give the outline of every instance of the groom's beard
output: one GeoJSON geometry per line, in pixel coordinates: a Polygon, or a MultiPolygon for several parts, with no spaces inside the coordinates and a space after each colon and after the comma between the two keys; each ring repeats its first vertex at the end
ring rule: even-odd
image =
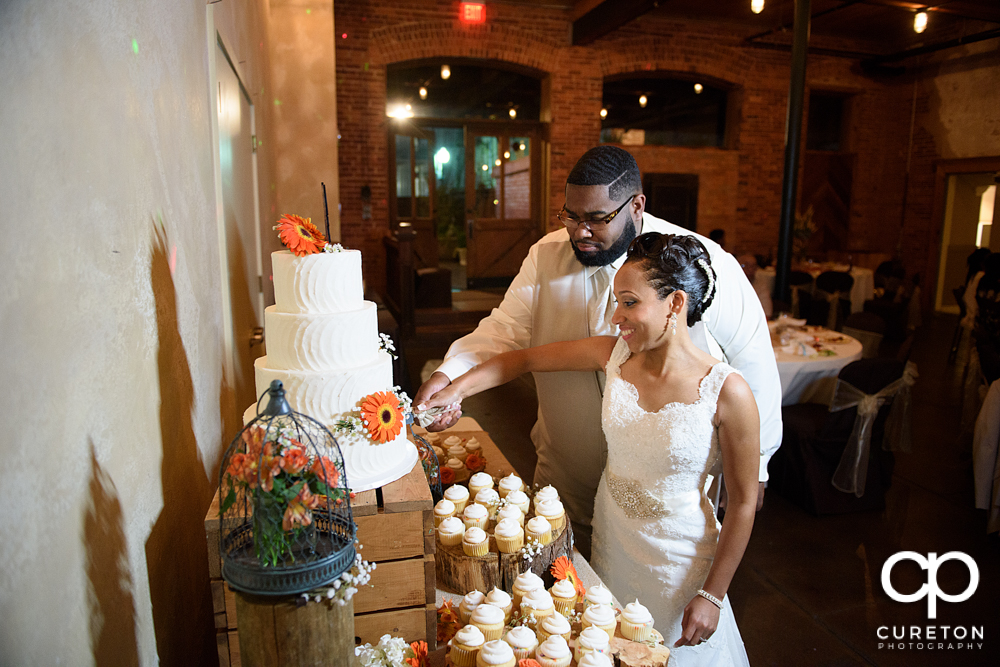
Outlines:
{"type": "Polygon", "coordinates": [[[621,234],[608,249],[587,253],[581,252],[571,238],[571,243],[577,260],[585,266],[604,266],[609,265],[620,256],[625,253],[629,246],[636,236],[636,230],[633,220],[629,218],[621,234]]]}

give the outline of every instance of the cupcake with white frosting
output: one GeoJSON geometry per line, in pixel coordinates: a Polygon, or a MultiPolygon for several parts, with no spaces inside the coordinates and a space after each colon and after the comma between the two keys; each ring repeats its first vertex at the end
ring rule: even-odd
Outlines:
{"type": "Polygon", "coordinates": [[[582,619],[582,628],[596,627],[608,634],[609,640],[613,638],[617,625],[617,621],[613,607],[601,604],[590,605],[584,612],[582,619]]]}
{"type": "Polygon", "coordinates": [[[433,432],[427,432],[420,435],[433,447],[439,447],[441,442],[441,437],[439,433],[433,432]]]}
{"type": "Polygon", "coordinates": [[[504,612],[504,623],[506,624],[510,619],[512,611],[512,597],[508,593],[501,589],[496,587],[486,596],[485,603],[490,604],[499,608],[504,612]]]}
{"type": "Polygon", "coordinates": [[[496,540],[499,551],[505,554],[514,554],[524,546],[524,531],[521,526],[511,519],[504,519],[498,522],[494,530],[494,536],[496,540]]]}
{"type": "Polygon", "coordinates": [[[462,539],[463,550],[466,555],[472,557],[482,557],[486,556],[489,550],[489,543],[488,536],[482,528],[474,527],[468,527],[465,532],[462,539]]]}
{"type": "Polygon", "coordinates": [[[498,491],[501,498],[505,498],[509,494],[514,491],[521,491],[524,487],[523,482],[520,477],[513,473],[501,479],[498,484],[498,491]]]}
{"type": "Polygon", "coordinates": [[[537,647],[535,654],[535,658],[541,667],[568,667],[572,660],[572,653],[569,648],[567,641],[562,637],[558,635],[553,635],[548,638],[537,647]]]}
{"type": "Polygon", "coordinates": [[[465,530],[465,526],[461,519],[455,516],[444,519],[437,528],[438,538],[443,546],[459,546],[462,542],[465,530]]]}
{"type": "Polygon", "coordinates": [[[524,491],[519,490],[517,491],[513,491],[507,494],[506,499],[507,503],[515,506],[519,508],[526,517],[530,509],[530,499],[524,491]]]}
{"type": "Polygon", "coordinates": [[[520,509],[520,508],[515,505],[507,504],[498,510],[496,519],[498,523],[505,519],[511,520],[523,527],[524,523],[524,515],[520,509]]]}
{"type": "Polygon", "coordinates": [[[535,515],[544,517],[550,524],[554,535],[559,533],[565,524],[565,511],[562,503],[557,499],[547,499],[535,504],[535,515]]]}
{"type": "Polygon", "coordinates": [[[455,444],[457,445],[450,446],[447,450],[447,455],[452,458],[455,458],[460,460],[464,463],[467,457],[467,452],[461,444],[455,444]]]}
{"type": "Polygon", "coordinates": [[[523,626],[516,626],[507,632],[504,639],[511,647],[518,661],[533,658],[538,644],[537,636],[530,628],[523,626]]]}
{"type": "Polygon", "coordinates": [[[571,626],[566,617],[559,613],[554,613],[545,617],[542,621],[537,624],[537,632],[539,641],[544,642],[549,636],[561,636],[569,642],[571,631],[571,626]]]}
{"type": "Polygon", "coordinates": [[[484,602],[476,607],[470,618],[470,624],[480,629],[488,642],[495,640],[500,639],[505,624],[503,611],[498,607],[484,602]]]}
{"type": "Polygon", "coordinates": [[[455,516],[456,510],[454,503],[446,498],[442,498],[434,507],[434,517],[435,527],[440,526],[441,522],[445,519],[455,516]]]}
{"type": "Polygon", "coordinates": [[[460,437],[452,435],[446,438],[443,443],[446,447],[450,448],[457,445],[461,447],[462,441],[460,437]]]}
{"type": "Polygon", "coordinates": [[[535,620],[535,629],[548,616],[555,613],[554,605],[551,596],[542,586],[523,595],[520,602],[520,608],[522,616],[530,614],[534,616],[535,620]]]}
{"type": "Polygon", "coordinates": [[[531,540],[536,540],[543,546],[552,542],[553,536],[551,525],[545,517],[535,516],[526,523],[525,528],[526,539],[531,540]]]}
{"type": "Polygon", "coordinates": [[[463,624],[468,624],[474,610],[485,601],[485,594],[477,590],[473,590],[466,594],[459,605],[459,615],[463,624]]]}
{"type": "Polygon", "coordinates": [[[636,600],[626,605],[620,616],[620,625],[622,635],[631,640],[643,642],[647,640],[653,627],[653,619],[648,609],[636,600]]]}
{"type": "Polygon", "coordinates": [[[444,463],[447,459],[445,450],[440,447],[435,445],[432,449],[439,463],[444,463]]]}
{"type": "Polygon", "coordinates": [[[593,626],[582,629],[576,640],[576,646],[574,652],[574,657],[578,664],[586,654],[593,652],[601,654],[610,655],[611,650],[610,645],[610,639],[607,633],[599,628],[593,626]]]}
{"type": "Polygon", "coordinates": [[[460,459],[452,457],[447,459],[446,467],[450,469],[454,474],[454,478],[457,482],[467,477],[467,469],[463,461],[460,459]]]}
{"type": "Polygon", "coordinates": [[[489,516],[487,508],[478,504],[475,503],[467,505],[463,513],[463,520],[467,528],[475,527],[485,530],[488,522],[489,516]]]}
{"type": "Polygon", "coordinates": [[[479,472],[472,475],[469,481],[469,488],[470,494],[474,499],[478,493],[484,489],[492,489],[494,485],[493,478],[488,474],[484,472],[479,472]]]}
{"type": "Polygon", "coordinates": [[[450,642],[450,648],[449,657],[454,667],[476,667],[476,659],[478,654],[485,642],[485,638],[481,630],[473,625],[464,625],[456,634],[450,642]]]}
{"type": "Polygon", "coordinates": [[[578,667],[612,667],[612,662],[608,655],[592,651],[582,657],[582,659],[578,661],[578,667]]]}
{"type": "Polygon", "coordinates": [[[464,486],[456,484],[448,487],[444,492],[444,498],[454,503],[456,516],[461,514],[464,510],[468,503],[470,496],[468,489],[464,486]]]}
{"type": "Polygon", "coordinates": [[[610,591],[602,584],[597,584],[587,589],[584,599],[584,604],[585,608],[594,605],[605,605],[609,607],[613,607],[613,597],[610,591]]]}
{"type": "Polygon", "coordinates": [[[544,587],[544,582],[540,577],[529,570],[518,575],[512,587],[512,592],[514,608],[520,609],[520,604],[523,596],[532,591],[544,587]]]}
{"type": "Polygon", "coordinates": [[[481,454],[482,450],[481,443],[475,437],[471,437],[464,443],[464,447],[468,454],[481,454]]]}
{"type": "Polygon", "coordinates": [[[477,667],[515,667],[516,663],[516,659],[512,647],[506,642],[498,640],[487,641],[479,651],[477,657],[477,667]]]}
{"type": "Polygon", "coordinates": [[[540,488],[534,495],[533,502],[536,507],[539,502],[546,500],[559,500],[559,495],[557,490],[553,486],[550,485],[540,488]]]}
{"type": "Polygon", "coordinates": [[[556,582],[549,590],[552,597],[557,612],[565,616],[567,616],[573,612],[578,598],[577,592],[574,584],[567,579],[563,579],[556,582]]]}

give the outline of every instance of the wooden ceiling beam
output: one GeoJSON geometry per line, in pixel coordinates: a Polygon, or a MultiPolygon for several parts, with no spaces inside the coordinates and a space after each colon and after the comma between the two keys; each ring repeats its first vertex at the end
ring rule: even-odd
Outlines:
{"type": "Polygon", "coordinates": [[[604,0],[596,3],[591,0],[582,0],[576,5],[582,9],[589,8],[572,23],[571,45],[580,46],[588,45],[660,5],[660,0],[604,0]]]}

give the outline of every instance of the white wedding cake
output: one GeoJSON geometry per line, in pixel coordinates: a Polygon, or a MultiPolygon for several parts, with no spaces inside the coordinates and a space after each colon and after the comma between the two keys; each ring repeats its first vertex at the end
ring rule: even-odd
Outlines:
{"type": "MultiPolygon", "coordinates": [[[[382,443],[371,440],[366,431],[349,433],[336,430],[337,422],[353,419],[357,426],[362,399],[377,392],[391,392],[393,387],[392,356],[381,348],[378,334],[376,305],[363,299],[361,253],[356,249],[296,256],[287,250],[272,253],[273,278],[276,304],[265,309],[266,355],[255,360],[256,391],[260,397],[276,379],[283,383],[291,408],[315,419],[328,427],[338,440],[343,455],[348,484],[354,492],[376,488],[398,479],[410,471],[418,458],[416,448],[407,440],[405,424],[395,438],[382,443]]],[[[256,417],[256,406],[251,406],[244,415],[247,422],[256,417]]]]}

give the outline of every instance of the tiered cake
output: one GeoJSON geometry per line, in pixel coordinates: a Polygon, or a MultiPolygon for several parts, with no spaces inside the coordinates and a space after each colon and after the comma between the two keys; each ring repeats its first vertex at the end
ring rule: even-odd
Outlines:
{"type": "MultiPolygon", "coordinates": [[[[345,436],[334,429],[338,421],[358,415],[360,400],[373,393],[391,391],[393,386],[392,357],[379,346],[376,305],[363,299],[361,253],[357,249],[318,253],[299,257],[286,250],[271,254],[276,305],[265,309],[266,355],[254,361],[257,396],[267,390],[272,380],[282,381],[291,408],[318,420],[333,431],[341,447],[349,486],[355,492],[376,488],[398,479],[410,471],[418,458],[416,448],[407,440],[405,427],[391,441],[375,443],[365,435],[345,436]]],[[[256,406],[251,406],[245,415],[247,422],[256,415],[256,406]]]]}

